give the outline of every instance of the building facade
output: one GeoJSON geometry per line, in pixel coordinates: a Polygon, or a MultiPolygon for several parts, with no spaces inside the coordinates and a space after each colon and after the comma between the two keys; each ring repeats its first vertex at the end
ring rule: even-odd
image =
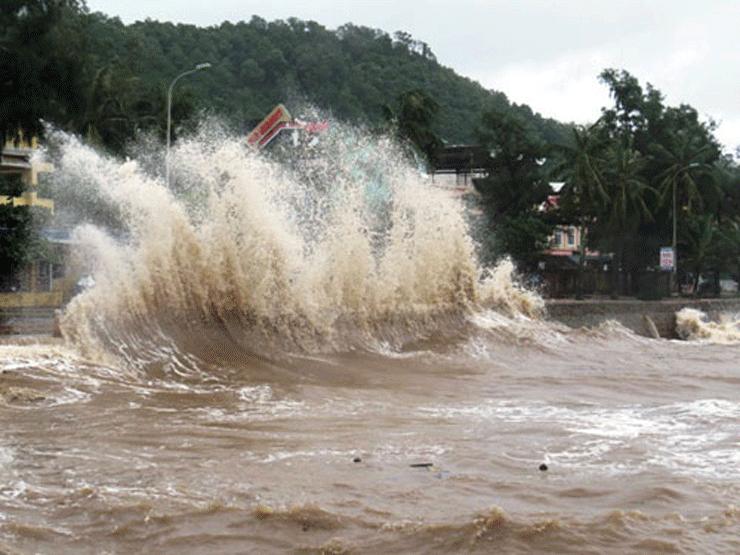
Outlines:
{"type": "MultiPolygon", "coordinates": [[[[0,309],[6,317],[14,311],[28,309],[53,309],[61,306],[71,290],[70,280],[65,274],[65,263],[70,243],[69,234],[44,228],[41,233],[42,239],[48,247],[44,256],[19,267],[0,267],[0,309]]],[[[0,152],[0,176],[6,180],[6,188],[17,189],[15,193],[0,195],[0,205],[16,208],[25,207],[46,211],[53,214],[54,208],[53,200],[40,197],[38,193],[39,174],[53,171],[53,166],[43,161],[38,151],[36,139],[27,140],[19,136],[5,144],[0,152]]],[[[2,228],[0,234],[10,234],[14,230],[2,228]]]]}

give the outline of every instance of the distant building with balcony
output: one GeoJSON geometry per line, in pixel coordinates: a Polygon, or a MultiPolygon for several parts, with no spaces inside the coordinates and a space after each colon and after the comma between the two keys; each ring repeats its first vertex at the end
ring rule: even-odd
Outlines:
{"type": "MultiPolygon", "coordinates": [[[[610,288],[607,270],[611,262],[611,255],[585,249],[585,259],[581,261],[583,243],[586,239],[585,229],[575,225],[564,223],[555,226],[547,247],[543,252],[539,267],[540,273],[544,280],[546,294],[552,297],[558,297],[572,295],[578,291],[578,271],[582,270],[580,291],[584,294],[604,294],[609,292],[610,288]]],[[[558,209],[560,198],[559,192],[563,183],[550,183],[553,192],[539,208],[544,212],[558,209]]]]}
{"type": "MultiPolygon", "coordinates": [[[[556,256],[569,256],[580,255],[581,251],[581,245],[584,238],[582,235],[582,229],[577,226],[568,224],[562,224],[556,226],[549,240],[549,246],[544,252],[545,255],[556,256]]],[[[547,199],[540,209],[544,212],[558,208],[560,198],[558,192],[560,188],[561,184],[557,183],[550,183],[556,194],[549,195],[547,199]]],[[[587,257],[590,255],[599,255],[587,250],[587,257]]]]}
{"type": "Polygon", "coordinates": [[[570,256],[581,251],[581,232],[578,227],[570,225],[557,225],[550,239],[549,247],[544,253],[556,256],[570,256]]]}
{"type": "MultiPolygon", "coordinates": [[[[48,311],[61,306],[74,286],[70,284],[71,279],[65,275],[65,262],[71,242],[68,232],[61,230],[43,229],[40,234],[48,246],[46,255],[20,267],[8,267],[0,268],[0,325],[17,311],[40,310],[48,311]]],[[[53,166],[43,161],[39,155],[36,138],[27,140],[20,135],[7,142],[0,151],[0,177],[5,183],[6,193],[14,189],[13,193],[0,195],[0,205],[44,210],[54,213],[54,200],[40,197],[38,193],[38,180],[40,174],[53,171],[53,166]]],[[[0,227],[0,241],[4,234],[12,233],[12,230],[0,227]]]]}

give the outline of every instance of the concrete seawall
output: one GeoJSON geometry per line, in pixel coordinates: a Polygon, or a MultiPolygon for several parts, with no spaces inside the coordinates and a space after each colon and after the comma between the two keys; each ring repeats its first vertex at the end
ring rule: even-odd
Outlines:
{"type": "Polygon", "coordinates": [[[51,335],[54,330],[54,308],[30,308],[0,309],[0,335],[51,335]]]}
{"type": "MultiPolygon", "coordinates": [[[[567,325],[571,327],[596,326],[608,320],[615,320],[624,326],[641,335],[652,336],[646,316],[653,322],[660,336],[668,338],[675,338],[675,313],[685,307],[695,308],[707,314],[709,318],[715,320],[723,313],[740,314],[740,296],[735,298],[694,300],[690,299],[674,299],[655,301],[592,299],[580,301],[564,299],[546,300],[547,318],[567,325]]],[[[52,335],[54,328],[54,309],[27,309],[14,311],[0,309],[0,335],[9,334],[27,334],[52,335]]]]}
{"type": "Polygon", "coordinates": [[[594,326],[609,320],[614,320],[638,334],[649,337],[653,335],[647,317],[654,323],[660,336],[667,338],[676,338],[675,325],[675,313],[683,308],[689,307],[705,312],[710,319],[715,320],[723,313],[740,313],[740,297],[720,299],[671,299],[656,301],[593,299],[579,301],[558,299],[546,301],[547,318],[573,327],[594,326]]]}

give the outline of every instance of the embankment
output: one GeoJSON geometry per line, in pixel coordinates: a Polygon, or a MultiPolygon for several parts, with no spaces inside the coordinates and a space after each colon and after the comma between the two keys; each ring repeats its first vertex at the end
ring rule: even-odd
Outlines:
{"type": "MultiPolygon", "coordinates": [[[[657,301],[642,301],[631,299],[612,300],[608,299],[588,300],[554,299],[546,301],[547,318],[573,327],[596,326],[608,320],[615,320],[636,333],[649,337],[653,335],[646,316],[653,322],[660,336],[668,338],[676,338],[676,313],[683,308],[692,308],[702,311],[712,320],[717,320],[721,313],[740,314],[740,297],[719,299],[672,299],[657,301]]],[[[10,310],[0,310],[0,335],[11,334],[52,335],[54,328],[54,309],[10,310]]]]}
{"type": "Polygon", "coordinates": [[[668,338],[676,338],[676,312],[687,307],[703,311],[711,320],[717,320],[722,313],[740,313],[740,297],[716,299],[669,299],[657,301],[643,301],[631,299],[609,300],[611,299],[585,300],[555,299],[546,301],[547,317],[572,327],[595,326],[608,320],[614,320],[638,334],[650,337],[652,333],[648,319],[653,322],[660,336],[668,338]]]}
{"type": "Polygon", "coordinates": [[[54,311],[54,307],[34,307],[32,308],[0,308],[0,335],[51,335],[55,330],[54,311]]]}

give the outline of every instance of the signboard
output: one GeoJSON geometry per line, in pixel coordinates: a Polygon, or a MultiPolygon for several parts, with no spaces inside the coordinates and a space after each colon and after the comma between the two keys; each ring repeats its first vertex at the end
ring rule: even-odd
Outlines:
{"type": "Polygon", "coordinates": [[[305,122],[297,119],[290,123],[286,125],[286,128],[291,129],[299,129],[312,134],[317,134],[325,132],[329,129],[329,122],[325,121],[305,122]]]}
{"type": "Polygon", "coordinates": [[[675,259],[674,252],[672,247],[662,247],[660,250],[660,266],[661,270],[670,271],[674,269],[675,263],[675,259]]]}
{"type": "Polygon", "coordinates": [[[268,144],[291,119],[291,117],[285,106],[279,104],[267,115],[247,137],[247,142],[250,146],[254,146],[261,148],[268,144]]]}
{"type": "Polygon", "coordinates": [[[247,143],[251,146],[261,149],[271,142],[282,130],[300,130],[310,134],[319,134],[328,130],[330,122],[326,121],[307,122],[299,120],[292,120],[289,111],[280,103],[263,119],[247,137],[247,143]]]}

